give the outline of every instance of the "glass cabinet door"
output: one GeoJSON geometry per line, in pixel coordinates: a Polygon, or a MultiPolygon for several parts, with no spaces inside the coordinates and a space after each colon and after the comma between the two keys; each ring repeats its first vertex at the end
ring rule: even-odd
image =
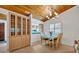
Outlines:
{"type": "Polygon", "coordinates": [[[17,19],[17,30],[16,28],[17,32],[17,35],[21,35],[21,17],[18,16],[17,19]]]}
{"type": "Polygon", "coordinates": [[[26,35],[26,20],[27,19],[23,18],[23,35],[26,35]]]}
{"type": "Polygon", "coordinates": [[[11,33],[11,36],[14,36],[15,34],[15,15],[11,15],[11,31],[10,29],[11,33]]]}
{"type": "Polygon", "coordinates": [[[27,33],[29,36],[30,32],[30,19],[27,19],[27,33]]]}

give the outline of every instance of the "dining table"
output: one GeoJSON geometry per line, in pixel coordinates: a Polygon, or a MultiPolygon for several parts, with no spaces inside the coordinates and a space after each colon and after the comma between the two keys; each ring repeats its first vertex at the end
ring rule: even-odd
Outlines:
{"type": "MultiPolygon", "coordinates": [[[[55,40],[53,39],[57,37],[57,34],[56,33],[52,35],[43,34],[40,36],[44,39],[42,40],[46,40],[51,41],[51,45],[52,45],[52,41],[55,40]]],[[[48,43],[45,44],[46,46],[50,44],[48,43]]]]}

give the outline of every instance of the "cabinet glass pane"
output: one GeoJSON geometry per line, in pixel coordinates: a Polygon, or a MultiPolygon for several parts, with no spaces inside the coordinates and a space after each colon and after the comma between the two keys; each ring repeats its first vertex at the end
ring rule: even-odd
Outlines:
{"type": "Polygon", "coordinates": [[[30,34],[30,19],[27,19],[27,34],[30,34]]]}
{"type": "Polygon", "coordinates": [[[15,15],[11,15],[11,36],[15,35],[15,15]]]}
{"type": "Polygon", "coordinates": [[[26,35],[26,20],[27,19],[23,18],[23,35],[26,35]]]}
{"type": "Polygon", "coordinates": [[[18,16],[17,19],[17,34],[20,35],[21,35],[21,17],[18,16]]]}

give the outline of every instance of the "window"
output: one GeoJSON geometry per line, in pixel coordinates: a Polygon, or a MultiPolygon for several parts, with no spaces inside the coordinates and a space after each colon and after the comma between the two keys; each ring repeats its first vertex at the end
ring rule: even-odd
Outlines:
{"type": "Polygon", "coordinates": [[[57,23],[53,24],[50,24],[50,32],[52,32],[52,35],[55,34],[61,33],[61,23],[57,23]]]}
{"type": "Polygon", "coordinates": [[[50,33],[51,31],[53,35],[55,32],[54,28],[55,30],[55,25],[54,24],[50,24],[50,33]]]}
{"type": "Polygon", "coordinates": [[[61,23],[56,23],[55,26],[55,33],[61,33],[61,23]]]}

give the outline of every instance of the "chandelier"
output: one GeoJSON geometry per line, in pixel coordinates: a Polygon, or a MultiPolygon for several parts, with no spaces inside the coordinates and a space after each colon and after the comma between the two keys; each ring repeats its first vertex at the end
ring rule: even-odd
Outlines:
{"type": "Polygon", "coordinates": [[[49,15],[46,16],[47,19],[50,19],[56,16],[58,16],[58,12],[53,8],[49,8],[48,11],[49,9],[49,15]]]}

